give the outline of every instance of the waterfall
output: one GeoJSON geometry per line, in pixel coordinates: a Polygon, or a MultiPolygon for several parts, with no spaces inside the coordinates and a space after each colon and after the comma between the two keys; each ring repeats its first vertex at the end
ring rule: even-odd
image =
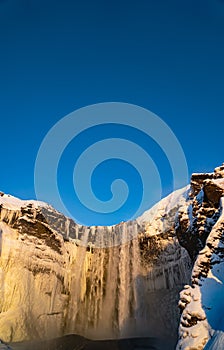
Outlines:
{"type": "Polygon", "coordinates": [[[0,316],[0,338],[6,341],[18,341],[32,339],[57,337],[65,334],[74,333],[97,339],[142,336],[176,336],[179,318],[177,306],[180,290],[190,281],[191,265],[190,259],[185,249],[181,247],[174,233],[174,216],[176,211],[171,205],[171,216],[166,215],[168,221],[164,221],[165,206],[163,204],[152,222],[132,221],[109,227],[86,227],[77,224],[49,206],[39,207],[28,203],[26,206],[15,209],[4,207],[0,208],[1,252],[0,265],[1,287],[0,316]]]}

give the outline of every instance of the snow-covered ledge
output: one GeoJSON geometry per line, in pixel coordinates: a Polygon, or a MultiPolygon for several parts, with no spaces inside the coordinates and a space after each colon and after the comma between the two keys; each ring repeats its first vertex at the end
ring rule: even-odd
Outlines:
{"type": "Polygon", "coordinates": [[[180,339],[176,349],[181,350],[219,349],[224,348],[224,318],[223,314],[224,306],[224,254],[224,196],[221,199],[221,211],[220,216],[207,239],[205,247],[200,252],[196,260],[192,273],[192,286],[186,285],[184,289],[180,294],[180,299],[179,306],[183,310],[179,330],[180,339]],[[222,342],[220,346],[220,338],[222,342]]]}

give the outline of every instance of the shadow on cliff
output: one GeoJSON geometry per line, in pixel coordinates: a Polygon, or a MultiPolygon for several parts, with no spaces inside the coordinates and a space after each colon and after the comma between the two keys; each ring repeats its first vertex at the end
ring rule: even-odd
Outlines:
{"type": "MultiPolygon", "coordinates": [[[[184,287],[178,280],[178,276],[176,276],[177,280],[171,284],[167,281],[163,287],[159,289],[155,289],[155,287],[147,276],[137,275],[134,283],[136,292],[135,299],[130,299],[129,308],[129,314],[121,327],[121,332],[120,339],[109,339],[103,336],[103,329],[101,329],[100,339],[106,339],[108,340],[91,340],[75,334],[67,335],[59,338],[55,334],[55,339],[43,341],[16,343],[11,344],[12,350],[104,350],[174,350],[177,342],[179,317],[180,315],[177,305],[179,298],[179,292],[184,287]]],[[[97,334],[94,335],[97,339],[97,334]]]]}
{"type": "Polygon", "coordinates": [[[224,291],[224,277],[223,273],[224,271],[223,267],[224,263],[214,266],[212,270],[213,278],[207,277],[202,286],[201,291],[201,300],[202,306],[205,312],[207,320],[209,324],[213,330],[211,339],[208,342],[205,347],[206,350],[211,350],[224,349],[224,318],[223,314],[224,306],[224,297],[223,299],[224,291]]]}
{"type": "Polygon", "coordinates": [[[166,340],[160,340],[156,338],[135,338],[129,339],[109,340],[105,340],[93,341],[77,335],[68,335],[63,337],[41,342],[37,342],[17,343],[11,344],[12,350],[76,350],[134,350],[168,350],[173,349],[172,345],[166,340]]]}
{"type": "Polygon", "coordinates": [[[130,315],[121,327],[121,334],[123,338],[129,338],[130,342],[134,337],[140,341],[148,339],[144,346],[128,347],[121,347],[117,349],[151,349],[150,345],[150,341],[152,341],[152,349],[165,350],[175,350],[178,339],[178,330],[180,319],[180,311],[178,307],[179,295],[185,284],[190,282],[188,279],[181,283],[181,279],[178,271],[175,271],[175,275],[169,276],[159,273],[157,277],[157,281],[155,284],[148,276],[138,275],[135,279],[135,288],[136,292],[135,299],[135,307],[130,304],[130,315]]]}
{"type": "Polygon", "coordinates": [[[223,299],[224,291],[224,263],[220,263],[213,267],[212,271],[213,277],[208,277],[205,279],[201,288],[201,298],[202,306],[204,310],[209,324],[213,330],[218,331],[224,331],[224,317],[223,313],[224,307],[224,297],[223,299]]]}

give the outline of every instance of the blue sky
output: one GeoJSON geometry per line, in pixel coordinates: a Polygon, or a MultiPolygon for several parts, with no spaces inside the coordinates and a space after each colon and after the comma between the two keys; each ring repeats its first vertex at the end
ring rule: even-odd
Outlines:
{"type": "MultiPolygon", "coordinates": [[[[37,153],[42,140],[50,128],[65,115],[79,108],[100,102],[117,101],[139,105],[154,112],[168,124],[179,140],[185,153],[190,173],[194,172],[209,171],[223,162],[224,72],[224,2],[220,0],[156,1],[145,0],[139,1],[57,1],[0,0],[0,35],[1,39],[0,74],[1,161],[0,189],[6,192],[22,198],[34,198],[34,166],[37,153]]],[[[94,217],[88,218],[85,212],[74,202],[75,214],[78,220],[87,224],[108,224],[127,219],[130,215],[130,209],[138,205],[139,197],[132,194],[128,205],[110,218],[103,215],[94,222],[94,217]]],[[[118,163],[114,166],[104,164],[96,172],[102,180],[93,180],[96,194],[103,199],[108,199],[108,192],[104,190],[100,169],[104,171],[103,179],[107,179],[110,172],[129,174],[128,182],[134,181],[133,187],[141,190],[137,175],[130,169],[123,170],[125,164],[118,163]]],[[[169,167],[160,154],[151,147],[153,157],[163,178],[163,194],[167,194],[172,187],[169,167]]],[[[72,204],[73,199],[68,184],[69,180],[62,171],[70,167],[71,150],[65,150],[64,167],[59,172],[59,185],[65,200],[72,204]]],[[[48,202],[48,192],[43,199],[48,202]]],[[[98,136],[102,137],[102,129],[98,136]]]]}

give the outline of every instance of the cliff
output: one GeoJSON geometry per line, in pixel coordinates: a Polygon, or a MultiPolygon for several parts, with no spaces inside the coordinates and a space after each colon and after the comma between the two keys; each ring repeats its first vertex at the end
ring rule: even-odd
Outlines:
{"type": "Polygon", "coordinates": [[[191,261],[187,252],[179,243],[174,230],[174,218],[179,206],[186,202],[189,190],[188,188],[178,191],[163,200],[137,220],[110,227],[85,227],[78,225],[45,203],[30,201],[22,201],[3,193],[0,198],[1,207],[0,212],[1,251],[0,266],[0,338],[7,342],[51,338],[73,333],[99,339],[135,336],[173,337],[175,343],[179,319],[177,304],[180,290],[190,281],[191,261]]]}
{"type": "Polygon", "coordinates": [[[176,349],[200,350],[205,348],[208,349],[220,349],[224,348],[224,337],[223,305],[224,258],[224,213],[223,209],[224,203],[224,165],[215,169],[214,173],[204,174],[193,174],[191,181],[191,190],[188,207],[184,210],[179,210],[178,216],[176,222],[176,232],[180,242],[188,251],[195,263],[192,271],[191,284],[185,286],[184,290],[180,293],[180,300],[179,305],[182,310],[179,332],[180,338],[176,349]]]}
{"type": "Polygon", "coordinates": [[[154,337],[171,339],[173,349],[178,340],[177,349],[181,350],[220,349],[224,347],[223,295],[224,263],[224,165],[215,169],[213,173],[192,175],[190,186],[173,193],[135,220],[108,227],[86,227],[77,224],[45,203],[33,201],[23,201],[0,192],[0,338],[7,342],[38,340],[60,337],[69,334],[77,334],[94,339],[137,337],[154,337]],[[177,338],[179,325],[179,341],[177,338]]]}

